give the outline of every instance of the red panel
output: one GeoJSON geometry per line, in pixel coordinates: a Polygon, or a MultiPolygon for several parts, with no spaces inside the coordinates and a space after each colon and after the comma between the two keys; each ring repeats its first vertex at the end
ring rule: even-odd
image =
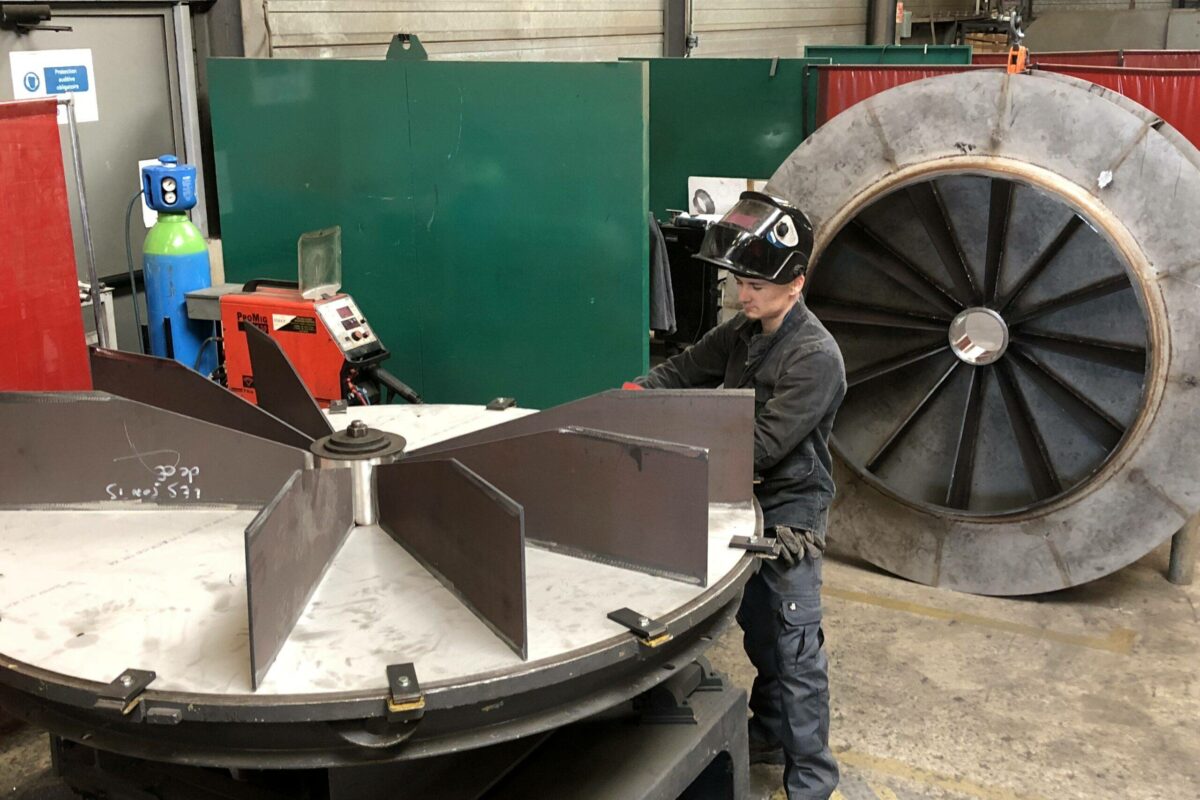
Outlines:
{"type": "Polygon", "coordinates": [[[1120,67],[1122,55],[1119,51],[1082,51],[1080,52],[1052,52],[1031,54],[1031,60],[1033,64],[1040,67],[1046,64],[1063,64],[1106,67],[1120,67]]]}
{"type": "MultiPolygon", "coordinates": [[[[1095,83],[1118,92],[1151,110],[1179,131],[1194,144],[1200,147],[1200,69],[1148,69],[1043,63],[1037,69],[1068,75],[1095,83]]],[[[819,81],[818,122],[822,124],[852,105],[877,93],[912,81],[974,69],[995,69],[977,64],[970,67],[959,67],[823,66],[818,68],[819,81]]],[[[1165,52],[1158,55],[1200,57],[1200,53],[1165,52]]],[[[1099,58],[1104,53],[1066,54],[1099,58]]]]}
{"type": "Polygon", "coordinates": [[[818,126],[823,124],[854,104],[873,95],[891,88],[921,79],[979,69],[988,68],[975,66],[888,66],[834,65],[818,67],[819,90],[818,99],[818,126]]]}
{"type": "Polygon", "coordinates": [[[0,331],[5,352],[0,362],[0,390],[79,390],[92,389],[89,362],[79,301],[71,227],[54,99],[0,103],[0,262],[4,283],[0,296],[0,331]]]}
{"type": "Polygon", "coordinates": [[[1008,57],[1008,52],[1001,52],[999,53],[974,53],[972,56],[972,64],[978,66],[1002,66],[1006,65],[1008,57]]]}
{"type": "MultiPolygon", "coordinates": [[[[1121,65],[1122,54],[1118,51],[1057,51],[1059,52],[1029,53],[1029,59],[1032,64],[1052,63],[1057,64],[1071,64],[1095,66],[1117,66],[1121,65]]],[[[1007,62],[1008,52],[1000,53],[983,53],[973,54],[972,65],[1004,66],[1007,62]]],[[[1126,57],[1131,54],[1127,52],[1126,57]]]]}
{"type": "Polygon", "coordinates": [[[1050,65],[1043,64],[1038,68],[1087,80],[1118,92],[1149,109],[1178,130],[1195,145],[1200,146],[1200,69],[1188,70],[1177,69],[1167,70],[1050,65]]]}
{"type": "Polygon", "coordinates": [[[1123,66],[1138,68],[1176,69],[1200,69],[1200,51],[1125,51],[1124,56],[1123,66]]]}
{"type": "MultiPolygon", "coordinates": [[[[1031,63],[1041,66],[1049,64],[1066,64],[1070,65],[1170,69],[1200,69],[1200,51],[1181,50],[1171,51],[1127,50],[1123,51],[1067,51],[1030,53],[1031,63]]],[[[972,59],[972,65],[1005,65],[1008,53],[976,53],[972,59]]]]}

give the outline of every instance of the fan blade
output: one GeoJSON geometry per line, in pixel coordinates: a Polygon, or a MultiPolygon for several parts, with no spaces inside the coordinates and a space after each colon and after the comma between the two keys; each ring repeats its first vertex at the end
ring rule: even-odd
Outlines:
{"type": "Polygon", "coordinates": [[[554,550],[701,585],[707,584],[708,546],[708,455],[706,450],[597,431],[567,428],[460,447],[440,455],[413,455],[408,461],[448,457],[459,461],[524,507],[527,538],[554,550]]]}
{"type": "Polygon", "coordinates": [[[328,568],[354,525],[350,469],[304,469],[294,473],[270,503],[258,514],[245,531],[246,572],[252,678],[254,690],[259,687],[328,568]]]}
{"type": "Polygon", "coordinates": [[[164,504],[217,503],[261,505],[270,500],[291,473],[312,464],[308,452],[127,399],[99,392],[73,393],[0,393],[0,463],[5,464],[4,479],[0,481],[0,504],[17,505],[106,501],[145,501],[164,504]]]}
{"type": "Polygon", "coordinates": [[[332,427],[278,343],[268,335],[255,326],[247,323],[243,327],[247,339],[257,403],[259,407],[314,439],[319,439],[333,432],[332,427]]]}
{"type": "Polygon", "coordinates": [[[174,360],[104,349],[91,348],[91,371],[95,389],[280,443],[307,450],[313,439],[234,393],[174,360]]]}
{"type": "Polygon", "coordinates": [[[749,503],[753,496],[753,450],[754,396],[751,390],[654,390],[638,391],[612,390],[422,448],[415,453],[444,453],[461,447],[550,430],[574,427],[608,432],[709,449],[709,502],[749,503]]]}
{"type": "Polygon", "coordinates": [[[478,475],[455,460],[405,461],[376,468],[381,523],[391,536],[433,574],[524,660],[528,646],[526,612],[524,545],[524,515],[522,507],[478,475]]]}

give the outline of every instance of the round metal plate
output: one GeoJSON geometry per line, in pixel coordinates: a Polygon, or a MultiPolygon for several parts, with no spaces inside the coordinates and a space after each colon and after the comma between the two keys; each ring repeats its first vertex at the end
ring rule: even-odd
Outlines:
{"type": "MultiPolygon", "coordinates": [[[[710,505],[708,586],[702,587],[527,546],[525,567],[531,637],[528,661],[513,653],[434,577],[377,527],[360,527],[350,533],[258,692],[250,689],[243,533],[254,511],[199,505],[173,509],[107,506],[0,511],[0,562],[23,564],[0,577],[0,705],[58,734],[121,753],[167,761],[235,767],[324,766],[423,757],[502,741],[559,726],[610,707],[671,676],[674,664],[696,657],[729,622],[756,559],[728,547],[729,538],[761,529],[761,514],[749,504],[710,505]],[[421,721],[388,720],[387,666],[413,662],[425,698],[421,721]],[[107,684],[128,668],[158,673],[148,689],[125,711],[96,706],[107,684]],[[673,638],[649,649],[606,614],[625,605],[665,623],[673,638]]],[[[398,406],[354,410],[376,428],[406,432],[421,446],[520,415],[460,407],[398,406]]]]}

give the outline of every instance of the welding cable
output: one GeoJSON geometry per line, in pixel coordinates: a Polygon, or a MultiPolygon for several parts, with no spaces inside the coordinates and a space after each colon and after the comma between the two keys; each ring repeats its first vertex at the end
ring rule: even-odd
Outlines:
{"type": "Polygon", "coordinates": [[[144,192],[140,190],[131,199],[128,205],[125,217],[125,244],[127,259],[127,265],[130,282],[131,298],[133,306],[137,336],[138,349],[140,353],[145,354],[145,349],[143,343],[142,323],[138,306],[137,287],[134,273],[130,229],[131,214],[135,204],[144,192]]]}
{"type": "Polygon", "coordinates": [[[207,338],[203,341],[199,349],[194,363],[192,369],[198,372],[201,361],[202,361],[205,349],[209,343],[217,343],[222,341],[222,336],[215,335],[207,338]]]}
{"type": "Polygon", "coordinates": [[[358,399],[361,405],[366,406],[370,405],[370,404],[364,392],[352,382],[348,376],[345,380],[345,387],[352,395],[358,399]]]}

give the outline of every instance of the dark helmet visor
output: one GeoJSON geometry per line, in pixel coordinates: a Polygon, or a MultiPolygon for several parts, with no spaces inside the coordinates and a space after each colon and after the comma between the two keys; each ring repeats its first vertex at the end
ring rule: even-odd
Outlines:
{"type": "Polygon", "coordinates": [[[807,221],[797,212],[766,202],[771,198],[747,191],[735,206],[717,223],[709,227],[696,257],[745,277],[779,283],[786,283],[801,275],[806,267],[812,244],[812,233],[807,221]]]}

